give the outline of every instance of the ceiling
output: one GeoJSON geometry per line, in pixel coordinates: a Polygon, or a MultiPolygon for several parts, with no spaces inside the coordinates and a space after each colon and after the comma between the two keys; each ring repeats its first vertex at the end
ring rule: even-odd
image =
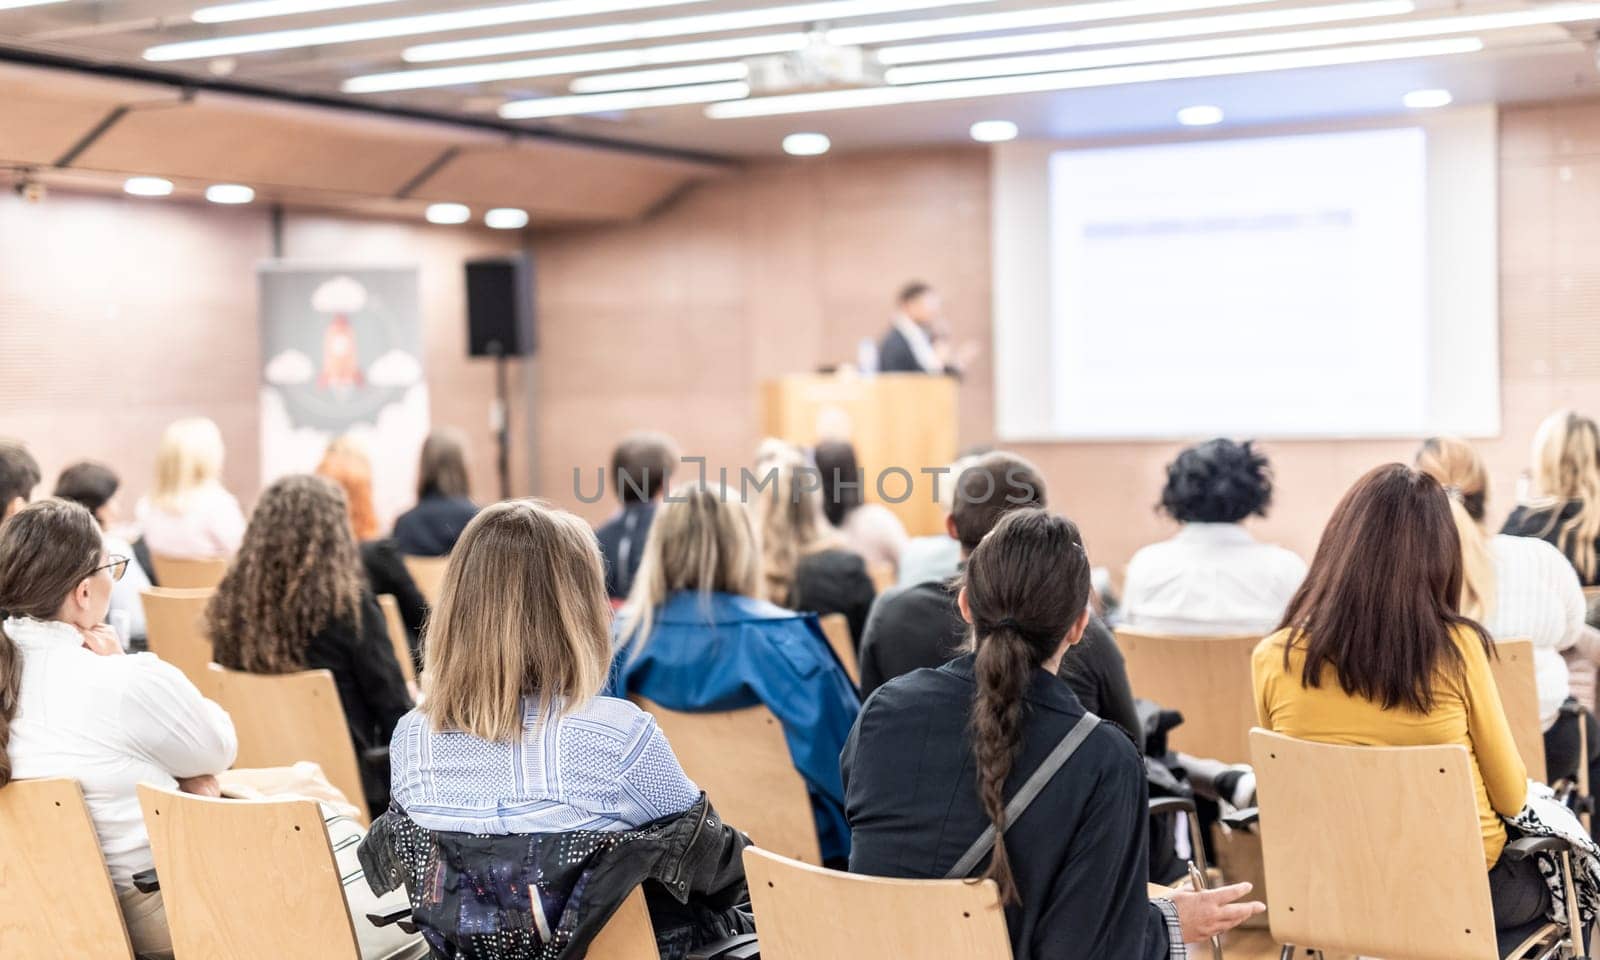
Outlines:
{"type": "MultiPolygon", "coordinates": [[[[255,88],[441,118],[470,118],[480,126],[385,149],[382,117],[331,111],[295,162],[327,167],[325,149],[342,158],[340,180],[315,184],[330,191],[364,187],[382,173],[397,181],[457,145],[442,191],[497,191],[514,179],[524,151],[575,151],[551,175],[588,176],[598,190],[611,178],[581,162],[583,146],[540,137],[506,147],[506,130],[559,134],[690,152],[694,156],[604,155],[685,177],[704,158],[774,155],[784,134],[800,130],[824,131],[839,150],[958,141],[976,119],[1005,118],[1019,123],[1023,137],[1091,138],[1175,129],[1177,109],[1199,103],[1220,105],[1231,125],[1397,113],[1403,93],[1420,88],[1448,88],[1460,103],[1540,100],[1600,93],[1589,42],[1600,23],[1600,3],[1500,1],[1389,0],[1389,8],[1353,8],[1349,0],[924,0],[294,0],[304,6],[343,7],[218,23],[195,22],[198,0],[63,0],[11,9],[0,0],[0,55],[115,69],[146,103],[83,153],[83,163],[133,168],[181,135],[198,168],[207,157],[253,175],[249,157],[228,156],[233,138],[278,122],[280,139],[300,127],[261,105],[243,121],[230,108],[255,88]],[[566,96],[635,62],[658,68],[709,65],[722,89],[750,62],[746,51],[789,44],[799,35],[815,56],[782,55],[781,67],[846,63],[798,91],[884,85],[878,74],[850,75],[849,56],[861,51],[869,61],[919,44],[1041,36],[1037,52],[1080,57],[1032,68],[959,51],[925,51],[903,68],[928,65],[976,78],[1024,74],[1023,92],[921,84],[937,100],[767,116],[714,118],[702,102],[537,120],[505,120],[496,113],[507,102],[566,96]],[[418,83],[415,73],[394,81],[388,75],[456,66],[524,75],[370,93],[350,93],[348,84],[418,83]],[[185,49],[182,44],[300,30],[314,44],[238,53],[185,49]],[[1443,17],[1553,10],[1568,22],[1483,29],[1427,25],[1443,17]],[[1393,44],[1437,41],[1482,40],[1481,51],[1421,56],[1393,44]],[[370,21],[398,22],[389,38],[331,42],[324,28],[366,30],[370,21]],[[451,29],[436,16],[482,12],[507,23],[451,29]],[[1284,33],[1348,29],[1354,34],[1272,45],[1284,33]],[[1243,20],[1200,23],[1205,18],[1245,15],[1292,18],[1310,17],[1253,27],[1243,20]],[[156,81],[175,74],[201,91],[187,103],[176,88],[156,81]],[[363,132],[338,143],[338,128],[358,115],[363,132]],[[497,39],[502,51],[438,45],[497,39]],[[1101,27],[1136,28],[1121,39],[1091,35],[1101,27]],[[918,36],[873,40],[876,26],[918,36]],[[766,21],[755,26],[718,18],[726,13],[766,21]],[[1132,39],[1144,26],[1171,39],[1132,39]],[[1031,16],[1037,25],[1022,28],[1003,15],[1031,16]],[[1306,67],[1293,49],[1325,59],[1306,67]],[[1149,51],[1150,43],[1190,45],[1149,51]],[[1369,62],[1339,64],[1350,53],[1369,62]],[[1222,46],[1193,48],[1196,38],[1222,46]],[[632,24],[632,40],[615,32],[632,24]]],[[[40,124],[84,132],[104,117],[88,76],[29,106],[0,102],[0,145],[51,138],[40,124]]],[[[646,190],[614,209],[646,207],[658,191],[646,190]]],[[[758,87],[749,102],[794,91],[758,87]]],[[[662,89],[668,97],[701,84],[682,83],[662,89]]],[[[47,159],[61,142],[32,145],[47,159]]],[[[614,81],[622,89],[655,81],[614,81]]]]}

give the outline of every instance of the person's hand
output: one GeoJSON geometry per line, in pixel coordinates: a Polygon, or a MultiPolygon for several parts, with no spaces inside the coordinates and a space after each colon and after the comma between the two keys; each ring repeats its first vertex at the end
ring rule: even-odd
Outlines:
{"type": "Polygon", "coordinates": [[[220,784],[214,775],[203,775],[194,777],[178,779],[178,787],[181,792],[202,796],[220,798],[221,794],[220,784]]]}
{"type": "Polygon", "coordinates": [[[109,656],[122,655],[124,651],[119,638],[114,629],[105,624],[99,624],[91,629],[86,630],[79,627],[80,634],[83,638],[82,646],[91,652],[101,656],[109,656]]]}
{"type": "Polygon", "coordinates": [[[1252,916],[1265,912],[1265,905],[1257,901],[1235,903],[1253,889],[1248,881],[1204,891],[1176,891],[1169,895],[1177,910],[1184,943],[1202,942],[1236,927],[1252,916]]]}

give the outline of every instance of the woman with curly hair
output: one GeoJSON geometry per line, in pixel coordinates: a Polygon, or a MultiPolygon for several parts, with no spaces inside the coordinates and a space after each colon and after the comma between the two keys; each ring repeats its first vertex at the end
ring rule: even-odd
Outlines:
{"type": "Polygon", "coordinates": [[[1169,634],[1206,635],[1265,635],[1275,630],[1290,599],[1305,577],[1307,566],[1299,556],[1282,547],[1258,542],[1242,524],[1249,516],[1265,516],[1273,493],[1270,463],[1250,442],[1215,439],[1185,449],[1167,468],[1167,480],[1158,509],[1182,525],[1176,537],[1140,549],[1129,563],[1124,587],[1123,623],[1136,629],[1169,634]]]}
{"type": "MultiPolygon", "coordinates": [[[[272,675],[327,668],[333,675],[358,756],[377,756],[371,748],[387,746],[398,720],[413,706],[387,635],[383,614],[366,585],[343,494],[330,480],[295,474],[278,480],[264,492],[253,513],[240,549],[207,609],[207,627],[217,664],[233,670],[272,675]]],[[[380,812],[388,803],[387,756],[380,762],[363,762],[369,805],[380,812]]]]}

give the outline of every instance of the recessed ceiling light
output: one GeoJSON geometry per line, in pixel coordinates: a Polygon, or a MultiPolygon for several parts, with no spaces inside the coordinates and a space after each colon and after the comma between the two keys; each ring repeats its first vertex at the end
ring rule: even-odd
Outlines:
{"type": "Polygon", "coordinates": [[[251,187],[237,184],[217,184],[207,188],[205,195],[207,200],[214,203],[228,205],[250,204],[255,199],[255,192],[251,187]]]}
{"type": "Polygon", "coordinates": [[[466,223],[471,217],[470,209],[465,205],[457,203],[434,203],[427,207],[425,213],[426,220],[431,223],[445,225],[450,225],[466,223]]]}
{"type": "Polygon", "coordinates": [[[1220,124],[1225,117],[1222,108],[1212,105],[1197,105],[1180,109],[1177,114],[1177,121],[1184,126],[1206,126],[1220,124]]]}
{"type": "Polygon", "coordinates": [[[1449,105],[1453,102],[1453,96],[1449,91],[1442,89],[1426,89],[1409,92],[1404,96],[1403,103],[1407,108],[1416,109],[1426,109],[1443,107],[1449,105]]]}
{"type": "Polygon", "coordinates": [[[172,181],[162,178],[141,176],[128,178],[124,184],[124,191],[131,195],[143,197],[163,197],[172,194],[174,187],[172,181]]]}
{"type": "Polygon", "coordinates": [[[1007,141],[1015,139],[1018,135],[1018,127],[1014,122],[1007,120],[986,120],[973,123],[969,129],[970,137],[979,142],[990,143],[1007,141]]]}
{"type": "Polygon", "coordinates": [[[525,210],[514,208],[495,208],[486,212],[484,220],[485,225],[493,229],[510,230],[523,229],[529,222],[529,215],[525,210]]]}
{"type": "Polygon", "coordinates": [[[0,0],[0,10],[6,10],[64,2],[66,0],[0,0]]]}
{"type": "Polygon", "coordinates": [[[829,151],[831,144],[830,139],[824,134],[812,132],[800,132],[786,135],[782,142],[782,148],[788,155],[801,157],[822,155],[829,151]]]}
{"type": "Polygon", "coordinates": [[[706,103],[742,98],[749,95],[749,85],[743,82],[732,82],[601,93],[527,99],[507,102],[499,108],[499,115],[505,119],[527,119],[602,113],[674,105],[706,103]]]}
{"type": "Polygon", "coordinates": [[[397,0],[244,0],[246,1],[201,7],[193,11],[190,18],[197,23],[222,23],[293,15],[391,3],[397,0]]]}

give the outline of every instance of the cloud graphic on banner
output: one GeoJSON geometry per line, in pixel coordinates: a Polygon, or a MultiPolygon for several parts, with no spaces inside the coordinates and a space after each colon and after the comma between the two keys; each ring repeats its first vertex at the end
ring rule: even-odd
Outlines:
{"type": "Polygon", "coordinates": [[[350,277],[341,275],[322,283],[313,293],[311,300],[313,310],[322,313],[342,314],[349,315],[364,309],[368,296],[366,289],[362,284],[350,277]]]}
{"type": "Polygon", "coordinates": [[[420,363],[409,353],[399,350],[390,350],[382,355],[369,366],[366,372],[367,383],[377,387],[407,387],[422,381],[423,372],[420,363]]]}
{"type": "Polygon", "coordinates": [[[309,383],[315,375],[315,365],[305,353],[291,349],[282,352],[272,358],[266,366],[264,376],[267,382],[276,385],[287,386],[309,383]]]}

